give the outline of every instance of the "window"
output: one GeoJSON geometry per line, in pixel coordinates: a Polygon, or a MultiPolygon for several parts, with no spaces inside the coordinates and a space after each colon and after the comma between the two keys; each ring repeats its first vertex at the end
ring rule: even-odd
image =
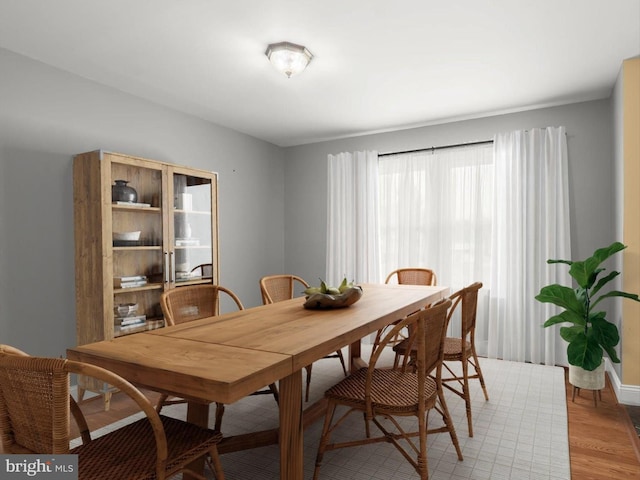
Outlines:
{"type": "Polygon", "coordinates": [[[453,291],[475,281],[488,282],[490,267],[493,172],[493,144],[482,144],[448,149],[382,156],[379,160],[379,228],[381,273],[385,275],[396,268],[411,267],[422,267],[434,269],[438,277],[438,283],[451,286],[453,291]]]}

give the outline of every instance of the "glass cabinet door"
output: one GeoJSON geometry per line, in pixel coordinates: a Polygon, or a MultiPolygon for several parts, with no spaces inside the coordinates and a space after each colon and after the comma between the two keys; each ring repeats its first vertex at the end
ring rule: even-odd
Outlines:
{"type": "Polygon", "coordinates": [[[172,203],[173,222],[170,236],[173,244],[171,266],[171,283],[175,286],[187,284],[210,283],[217,283],[217,260],[214,256],[216,237],[216,213],[215,209],[216,191],[216,174],[197,176],[192,172],[182,173],[177,167],[172,170],[171,181],[173,205],[172,203]]]}
{"type": "Polygon", "coordinates": [[[113,299],[113,336],[120,336],[163,326],[162,314],[159,304],[160,296],[164,288],[164,280],[167,276],[165,256],[163,252],[163,236],[165,229],[165,222],[162,209],[163,197],[162,192],[164,173],[164,166],[140,160],[134,162],[113,153],[110,157],[110,174],[111,192],[107,196],[106,201],[111,203],[111,207],[113,299]]]}

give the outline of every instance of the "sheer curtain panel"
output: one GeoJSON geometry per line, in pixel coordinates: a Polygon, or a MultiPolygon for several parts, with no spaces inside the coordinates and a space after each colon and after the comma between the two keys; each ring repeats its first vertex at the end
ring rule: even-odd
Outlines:
{"type": "Polygon", "coordinates": [[[570,285],[568,269],[546,264],[546,259],[571,259],[570,240],[567,150],[565,127],[550,128],[497,134],[494,139],[495,174],[491,252],[491,268],[488,337],[488,355],[493,358],[537,363],[566,365],[566,347],[555,327],[544,329],[541,324],[556,311],[554,305],[538,303],[534,298],[543,285],[556,282],[570,285]]]}
{"type": "Polygon", "coordinates": [[[380,282],[378,234],[378,154],[374,150],[365,152],[343,153],[328,156],[328,217],[326,267],[326,281],[332,285],[337,285],[345,275],[349,281],[364,282],[380,282]]]}
{"type": "Polygon", "coordinates": [[[486,282],[488,275],[490,247],[493,168],[492,149],[490,145],[473,146],[386,156],[380,159],[380,213],[381,263],[382,271],[387,273],[397,268],[420,267],[433,269],[436,273],[439,284],[450,286],[453,291],[476,281],[486,282]]]}
{"type": "MultiPolygon", "coordinates": [[[[481,281],[486,287],[480,290],[478,300],[478,334],[486,336],[486,309],[490,269],[493,179],[494,175],[492,144],[422,151],[385,156],[380,159],[380,228],[381,270],[387,273],[398,268],[411,267],[429,268],[435,271],[439,284],[449,286],[452,293],[476,281],[481,281]]],[[[459,316],[454,316],[449,326],[449,335],[459,334],[460,324],[459,316]]],[[[486,355],[486,343],[478,343],[479,352],[486,355]]]]}

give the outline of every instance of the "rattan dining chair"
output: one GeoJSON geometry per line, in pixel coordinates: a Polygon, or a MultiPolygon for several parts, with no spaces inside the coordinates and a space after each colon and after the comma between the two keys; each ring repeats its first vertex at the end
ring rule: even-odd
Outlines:
{"type": "Polygon", "coordinates": [[[395,276],[395,279],[398,284],[414,285],[437,285],[437,277],[434,271],[431,269],[415,267],[410,268],[405,268],[397,269],[389,273],[385,281],[386,284],[392,283],[395,276]]]}
{"type": "MultiPolygon", "coordinates": [[[[434,271],[431,269],[416,267],[405,268],[397,269],[388,274],[384,284],[394,283],[408,285],[419,285],[432,286],[437,284],[437,277],[434,271]]],[[[408,331],[400,331],[397,336],[390,344],[392,347],[399,343],[407,337],[409,333],[408,331]]],[[[392,325],[382,328],[377,333],[374,342],[374,348],[377,345],[385,331],[389,329],[392,325]]],[[[398,351],[395,351],[394,368],[398,367],[399,361],[402,354],[398,351]]]]}
{"type": "Polygon", "coordinates": [[[463,458],[453,423],[446,404],[441,381],[441,375],[444,352],[444,341],[447,324],[447,310],[452,303],[447,298],[396,323],[383,337],[372,354],[369,366],[358,370],[325,392],[328,404],[315,466],[314,480],[318,478],[325,451],[385,441],[393,444],[415,469],[422,480],[428,479],[427,446],[427,434],[448,431],[459,460],[463,458]],[[401,369],[376,368],[381,353],[402,329],[411,325],[413,334],[409,337],[416,347],[416,368],[407,368],[405,360],[401,369]],[[329,444],[333,432],[340,426],[345,418],[353,412],[365,414],[365,438],[329,444]],[[417,421],[417,432],[405,431],[396,417],[415,416],[417,421]],[[443,426],[429,428],[429,413],[434,409],[442,416],[443,426]],[[334,421],[337,406],[348,407],[347,411],[334,421]],[[380,430],[381,436],[371,436],[371,422],[380,430]]]}
{"type": "MultiPolygon", "coordinates": [[[[265,305],[291,299],[297,296],[295,290],[297,286],[303,291],[310,285],[299,276],[286,274],[265,276],[260,279],[260,286],[263,303],[265,305]]],[[[305,367],[306,373],[306,382],[305,401],[309,401],[312,364],[305,367]]],[[[340,361],[345,377],[347,372],[345,361],[341,350],[337,350],[335,354],[329,354],[323,358],[336,358],[340,361]]]]}
{"type": "MultiPolygon", "coordinates": [[[[196,285],[180,287],[163,292],[160,301],[166,324],[170,326],[188,322],[203,318],[215,316],[219,314],[221,298],[222,293],[232,300],[240,311],[244,309],[242,302],[233,291],[223,286],[207,284],[208,285],[196,285]]],[[[156,409],[159,413],[164,405],[186,403],[184,399],[179,399],[162,394],[156,405],[156,409]]],[[[272,394],[277,404],[279,401],[278,386],[273,382],[268,388],[257,391],[251,395],[272,394]]],[[[215,429],[221,432],[224,404],[216,402],[215,429]]]]}
{"type": "Polygon", "coordinates": [[[191,274],[197,273],[200,277],[205,278],[212,278],[213,276],[213,267],[212,263],[203,263],[205,264],[200,264],[192,268],[190,272],[191,274]]]}
{"type": "Polygon", "coordinates": [[[443,377],[444,386],[464,399],[466,409],[469,437],[473,437],[471,402],[469,384],[469,379],[478,379],[484,394],[485,402],[489,400],[488,394],[476,350],[475,339],[478,293],[483,286],[481,282],[476,282],[456,292],[450,297],[454,303],[449,316],[450,320],[460,305],[461,337],[447,337],[445,341],[444,366],[447,371],[443,377]],[[462,374],[455,373],[448,363],[461,361],[462,374]],[[469,373],[469,366],[473,367],[475,373],[469,373]]]}
{"type": "Polygon", "coordinates": [[[145,396],[131,384],[114,373],[97,366],[65,359],[33,357],[11,347],[0,346],[0,423],[2,447],[5,454],[78,454],[78,479],[83,480],[109,480],[131,478],[142,480],[161,480],[188,471],[195,478],[205,480],[204,476],[188,468],[189,464],[209,454],[217,480],[224,480],[224,475],[216,446],[222,438],[220,433],[180,420],[159,415],[145,396]],[[141,419],[93,439],[81,410],[70,395],[70,374],[85,375],[114,386],[134,401],[145,415],[141,419]],[[70,417],[73,416],[81,433],[81,445],[71,448],[70,417]]]}
{"type": "MultiPolygon", "coordinates": [[[[453,303],[448,316],[448,321],[451,321],[456,312],[460,311],[461,337],[445,337],[444,358],[445,375],[442,379],[444,387],[461,397],[465,402],[469,436],[473,438],[472,416],[469,383],[469,379],[478,379],[484,394],[485,400],[489,400],[488,394],[479,361],[477,356],[475,344],[475,333],[478,292],[482,286],[481,282],[476,282],[457,291],[450,297],[453,303]],[[462,373],[457,373],[447,364],[451,362],[461,362],[462,373]],[[469,366],[473,366],[475,373],[469,373],[469,366]]],[[[405,340],[393,348],[402,354],[406,354],[408,345],[405,340]]]]}

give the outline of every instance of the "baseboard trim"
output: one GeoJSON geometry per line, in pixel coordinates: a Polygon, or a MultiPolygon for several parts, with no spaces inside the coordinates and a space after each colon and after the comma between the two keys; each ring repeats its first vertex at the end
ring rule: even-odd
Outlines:
{"type": "Polygon", "coordinates": [[[619,404],[640,406],[640,386],[632,385],[624,385],[621,381],[612,365],[610,360],[606,357],[606,370],[608,374],[619,404]]]}

